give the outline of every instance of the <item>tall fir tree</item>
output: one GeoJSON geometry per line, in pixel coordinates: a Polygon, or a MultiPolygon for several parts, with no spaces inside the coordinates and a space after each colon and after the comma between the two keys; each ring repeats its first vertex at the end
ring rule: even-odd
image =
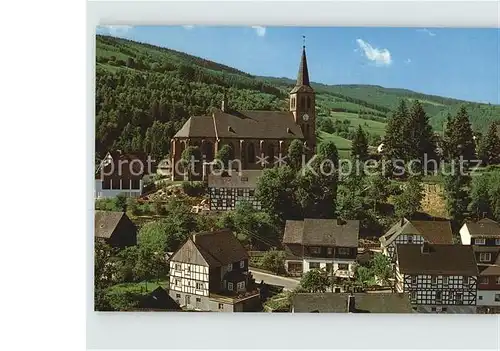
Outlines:
{"type": "Polygon", "coordinates": [[[412,105],[408,117],[403,125],[403,149],[406,157],[406,161],[415,160],[419,160],[423,161],[425,154],[427,159],[435,159],[435,148],[434,137],[431,126],[429,123],[429,118],[418,100],[415,100],[412,105]]]}
{"type": "Polygon", "coordinates": [[[496,123],[491,123],[487,133],[481,140],[479,144],[478,152],[478,156],[486,165],[496,164],[500,162],[500,137],[499,139],[496,123]]]}
{"type": "Polygon", "coordinates": [[[368,141],[365,133],[361,127],[361,125],[359,125],[353,140],[352,143],[352,153],[351,153],[353,157],[356,157],[363,161],[367,159],[368,157],[368,141]]]}
{"type": "Polygon", "coordinates": [[[456,229],[466,216],[470,201],[469,192],[471,178],[467,170],[462,168],[458,162],[454,161],[449,166],[448,174],[444,178],[444,188],[448,213],[452,220],[456,229]]]}
{"type": "Polygon", "coordinates": [[[393,113],[387,124],[385,136],[383,141],[384,145],[383,149],[385,154],[387,158],[392,159],[396,159],[403,158],[405,151],[403,148],[403,143],[404,139],[403,132],[403,126],[409,114],[406,104],[405,100],[401,100],[397,108],[393,113]]]}
{"type": "Polygon", "coordinates": [[[442,156],[444,160],[450,161],[453,147],[451,143],[452,137],[452,133],[454,129],[453,126],[454,119],[453,119],[451,114],[449,113],[448,112],[443,129],[444,131],[443,136],[442,147],[441,145],[442,151],[442,156]]]}
{"type": "Polygon", "coordinates": [[[458,159],[462,156],[464,160],[474,160],[476,157],[474,136],[466,107],[462,105],[454,119],[452,125],[452,129],[450,132],[450,139],[449,143],[450,147],[450,159],[458,159]]]}

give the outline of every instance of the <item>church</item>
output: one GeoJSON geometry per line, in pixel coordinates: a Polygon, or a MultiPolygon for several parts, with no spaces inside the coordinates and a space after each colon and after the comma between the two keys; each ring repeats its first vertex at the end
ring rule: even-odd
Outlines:
{"type": "MultiPolygon", "coordinates": [[[[289,111],[246,110],[238,111],[230,108],[227,99],[223,100],[220,109],[214,109],[211,115],[191,116],[171,140],[171,159],[172,165],[176,165],[181,158],[182,151],[190,146],[199,147],[205,162],[211,162],[219,149],[224,145],[228,145],[231,150],[230,158],[239,160],[244,170],[261,169],[265,167],[272,167],[279,155],[286,156],[289,145],[295,138],[303,141],[309,159],[315,152],[316,144],[315,122],[316,120],[315,93],[310,84],[305,47],[303,45],[301,58],[295,87],[289,92],[289,111]],[[267,156],[267,165],[258,162],[258,158],[267,156]]],[[[172,180],[182,179],[182,175],[178,174],[176,169],[172,174],[172,180]]]]}

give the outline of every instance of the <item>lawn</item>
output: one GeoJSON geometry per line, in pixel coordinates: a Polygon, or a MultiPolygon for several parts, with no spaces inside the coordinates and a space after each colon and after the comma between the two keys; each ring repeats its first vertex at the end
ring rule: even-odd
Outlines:
{"type": "Polygon", "coordinates": [[[139,293],[144,295],[155,290],[159,286],[165,289],[169,288],[168,287],[168,279],[162,277],[158,282],[155,280],[131,283],[123,283],[117,284],[109,288],[109,292],[111,293],[128,292],[132,292],[139,293]]]}
{"type": "Polygon", "coordinates": [[[350,125],[354,128],[358,128],[359,125],[361,125],[363,129],[371,134],[384,136],[386,128],[386,123],[381,122],[377,121],[360,118],[357,114],[344,112],[332,112],[331,117],[338,120],[342,121],[346,119],[350,121],[350,125]]]}

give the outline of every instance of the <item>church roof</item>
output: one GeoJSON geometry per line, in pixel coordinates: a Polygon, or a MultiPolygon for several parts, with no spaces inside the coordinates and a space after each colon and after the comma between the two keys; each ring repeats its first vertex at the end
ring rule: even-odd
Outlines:
{"type": "Polygon", "coordinates": [[[224,111],[218,109],[213,112],[212,116],[207,115],[203,116],[194,116],[190,118],[176,134],[174,137],[203,137],[226,138],[244,138],[267,139],[303,139],[304,137],[300,128],[295,122],[293,114],[288,111],[268,111],[254,110],[232,111],[234,110],[224,111]]]}
{"type": "Polygon", "coordinates": [[[305,46],[303,46],[302,54],[298,72],[296,84],[295,86],[290,93],[303,92],[314,92],[311,86],[310,87],[309,75],[308,71],[306,54],[305,50],[305,46]]]}

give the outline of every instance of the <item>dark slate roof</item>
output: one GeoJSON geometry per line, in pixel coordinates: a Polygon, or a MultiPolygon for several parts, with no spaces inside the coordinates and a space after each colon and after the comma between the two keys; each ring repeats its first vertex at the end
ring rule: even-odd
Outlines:
{"type": "Polygon", "coordinates": [[[218,231],[197,233],[193,235],[192,239],[198,249],[207,262],[209,266],[216,267],[239,261],[248,259],[248,253],[232,232],[231,230],[225,229],[218,231]]]}
{"type": "Polygon", "coordinates": [[[453,235],[450,221],[424,221],[408,220],[404,218],[403,222],[400,220],[392,227],[379,239],[383,245],[387,246],[397,238],[400,234],[417,234],[421,235],[429,242],[435,244],[453,244],[453,235]]]}
{"type": "Polygon", "coordinates": [[[152,310],[161,311],[161,310],[166,311],[181,311],[182,309],[169,295],[167,291],[161,287],[157,287],[157,288],[143,298],[140,303],[139,306],[140,309],[152,310]]]}
{"type": "Polygon", "coordinates": [[[95,171],[95,178],[99,179],[104,171],[106,175],[114,174],[119,175],[124,177],[128,175],[132,172],[136,175],[142,174],[154,173],[156,173],[157,161],[150,158],[148,154],[142,151],[128,152],[124,152],[120,150],[108,152],[95,171]]]}
{"type": "Polygon", "coordinates": [[[336,219],[313,219],[307,218],[302,221],[287,221],[285,227],[285,231],[283,239],[283,244],[288,244],[299,243],[304,245],[317,246],[331,246],[354,247],[358,247],[359,227],[359,220],[342,221],[340,225],[336,219]]]}
{"type": "Polygon", "coordinates": [[[307,64],[307,59],[305,50],[304,46],[302,52],[301,60],[298,71],[296,84],[291,93],[300,92],[313,92],[313,90],[310,85],[308,69],[307,64]]]}
{"type": "Polygon", "coordinates": [[[123,216],[127,216],[124,212],[104,211],[95,211],[95,218],[94,222],[95,226],[94,225],[95,231],[95,237],[104,238],[110,238],[123,216]]]}
{"type": "Polygon", "coordinates": [[[439,274],[450,275],[459,275],[474,276],[478,275],[478,270],[476,264],[475,256],[471,246],[458,244],[456,245],[445,244],[435,245],[428,244],[429,253],[422,253],[422,245],[410,244],[398,244],[397,249],[399,268],[400,272],[406,274],[426,274],[435,275],[439,274]]]}
{"type": "MultiPolygon", "coordinates": [[[[403,293],[357,293],[352,295],[354,296],[354,306],[353,313],[413,313],[412,308],[407,294],[403,293]]],[[[305,294],[297,294],[293,296],[292,301],[293,310],[298,313],[305,312],[334,313],[348,313],[348,302],[349,294],[339,293],[307,293],[305,294]]]]}
{"type": "Polygon", "coordinates": [[[496,237],[500,238],[500,224],[497,222],[490,219],[485,218],[477,222],[466,222],[465,224],[467,227],[472,238],[473,237],[496,237]]]}
{"type": "Polygon", "coordinates": [[[304,138],[300,127],[295,122],[293,114],[288,111],[265,111],[255,110],[233,111],[232,110],[224,111],[216,108],[211,116],[199,116],[191,117],[177,133],[174,137],[197,137],[230,138],[279,139],[302,139],[304,138]]]}

